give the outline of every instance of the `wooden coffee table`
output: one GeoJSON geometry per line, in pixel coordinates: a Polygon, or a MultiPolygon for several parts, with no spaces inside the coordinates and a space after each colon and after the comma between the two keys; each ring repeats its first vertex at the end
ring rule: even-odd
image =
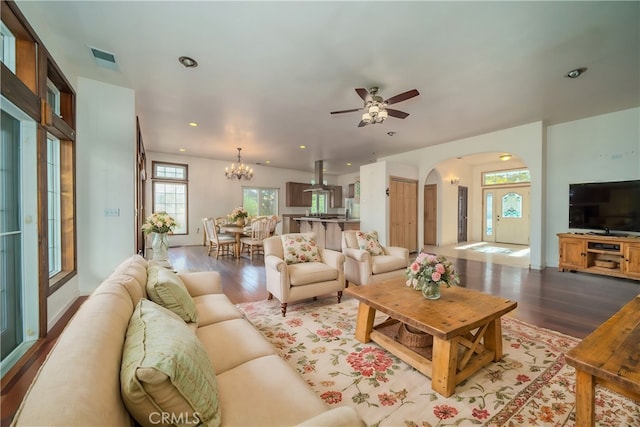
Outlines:
{"type": "Polygon", "coordinates": [[[502,359],[502,341],[501,316],[517,308],[516,302],[461,287],[442,288],[441,298],[437,300],[426,300],[419,292],[405,285],[405,278],[400,278],[365,286],[353,286],[345,289],[345,293],[359,300],[359,305],[355,336],[362,343],[373,341],[432,379],[433,390],[448,398],[454,393],[456,385],[490,363],[502,359]],[[397,340],[398,330],[403,323],[433,336],[433,347],[416,348],[405,346],[397,340]],[[391,319],[373,328],[376,309],[387,314],[391,319]]]}

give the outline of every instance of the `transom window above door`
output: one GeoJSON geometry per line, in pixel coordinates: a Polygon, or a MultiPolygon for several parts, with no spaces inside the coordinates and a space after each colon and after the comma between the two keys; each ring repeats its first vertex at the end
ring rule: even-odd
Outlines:
{"type": "Polygon", "coordinates": [[[515,169],[511,170],[507,170],[488,172],[482,172],[482,185],[484,186],[501,185],[520,184],[531,183],[531,177],[528,169],[515,169]]]}

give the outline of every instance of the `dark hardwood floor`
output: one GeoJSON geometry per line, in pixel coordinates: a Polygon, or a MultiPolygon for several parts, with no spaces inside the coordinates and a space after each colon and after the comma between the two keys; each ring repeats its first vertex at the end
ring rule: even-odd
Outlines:
{"type": "MultiPolygon", "coordinates": [[[[512,315],[523,321],[580,338],[589,334],[631,299],[640,293],[640,282],[581,273],[561,273],[555,267],[539,271],[462,259],[450,258],[454,262],[461,279],[461,286],[518,301],[518,306],[512,315]]],[[[181,271],[194,271],[213,270],[221,273],[223,290],[233,303],[257,301],[267,298],[263,255],[257,255],[251,260],[244,257],[237,259],[226,255],[216,259],[208,256],[204,246],[170,248],[169,256],[174,269],[181,271]]],[[[47,338],[30,354],[29,359],[9,379],[2,378],[2,426],[8,425],[31,381],[71,314],[70,312],[51,332],[47,338]]]]}
{"type": "MultiPolygon", "coordinates": [[[[560,272],[555,268],[532,270],[498,264],[493,264],[463,259],[449,258],[454,262],[461,279],[461,286],[504,297],[518,302],[518,308],[511,314],[519,319],[535,325],[564,333],[581,339],[590,333],[631,299],[640,293],[640,281],[578,273],[560,272]]],[[[170,261],[176,270],[214,270],[221,273],[224,293],[235,303],[255,301],[267,298],[263,256],[254,256],[253,260],[244,257],[237,259],[223,255],[218,259],[207,257],[205,248],[200,246],[170,248],[170,261]]]]}

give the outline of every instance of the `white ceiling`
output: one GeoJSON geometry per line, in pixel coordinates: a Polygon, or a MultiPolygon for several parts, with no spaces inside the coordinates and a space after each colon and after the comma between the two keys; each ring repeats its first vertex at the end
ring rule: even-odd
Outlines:
{"type": "Polygon", "coordinates": [[[328,174],[350,173],[376,158],[540,120],[553,124],[638,106],[640,101],[640,2],[322,2],[106,1],[17,1],[26,16],[42,13],[55,39],[56,51],[79,75],[134,89],[146,150],[178,154],[178,148],[186,148],[186,155],[233,161],[240,146],[245,163],[264,163],[269,159],[271,166],[312,171],[314,160],[323,160],[328,174]],[[358,128],[359,112],[331,116],[330,111],[362,107],[363,102],[353,89],[379,86],[383,99],[411,89],[419,89],[420,96],[392,106],[411,115],[404,120],[389,118],[385,123],[358,128]],[[116,71],[97,66],[87,46],[95,47],[115,54],[119,66],[116,71]],[[189,70],[177,62],[182,54],[195,58],[200,66],[189,70]],[[564,74],[577,67],[589,68],[579,79],[571,80],[564,74]]]}

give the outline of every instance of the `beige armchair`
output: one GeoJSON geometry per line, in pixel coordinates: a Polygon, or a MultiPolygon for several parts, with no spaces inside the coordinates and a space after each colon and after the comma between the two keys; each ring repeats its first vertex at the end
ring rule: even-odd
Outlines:
{"type": "Polygon", "coordinates": [[[385,247],[380,245],[381,251],[380,255],[372,255],[367,249],[361,249],[356,236],[357,231],[342,231],[342,251],[345,256],[345,271],[346,287],[351,283],[358,285],[366,285],[390,279],[396,277],[404,275],[409,263],[409,249],[401,247],[385,247]]]}
{"type": "Polygon", "coordinates": [[[264,240],[264,244],[266,279],[266,286],[269,293],[269,299],[276,297],[281,303],[281,311],[284,318],[286,314],[287,306],[289,302],[315,297],[337,291],[338,304],[341,300],[342,294],[345,287],[344,266],[345,256],[339,252],[326,249],[320,249],[315,246],[315,233],[293,233],[285,235],[270,237],[264,240]]]}

